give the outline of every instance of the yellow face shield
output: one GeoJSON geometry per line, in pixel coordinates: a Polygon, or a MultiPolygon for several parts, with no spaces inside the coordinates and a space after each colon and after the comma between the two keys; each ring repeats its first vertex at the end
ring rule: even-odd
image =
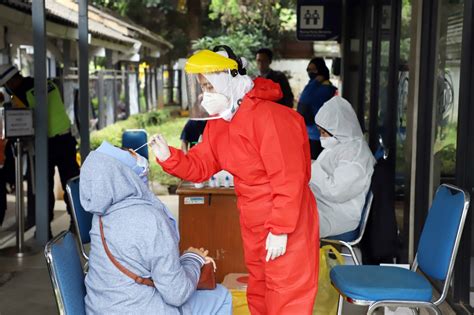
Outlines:
{"type": "Polygon", "coordinates": [[[191,74],[203,74],[215,72],[219,72],[229,70],[238,70],[238,65],[236,61],[232,59],[223,56],[215,52],[208,50],[201,50],[189,58],[186,63],[184,68],[186,73],[191,74]]]}
{"type": "Polygon", "coordinates": [[[222,74],[224,80],[231,75],[223,75],[233,70],[235,71],[239,68],[236,61],[209,50],[202,50],[190,57],[185,64],[185,68],[187,83],[186,92],[188,100],[188,104],[190,119],[197,120],[208,120],[221,118],[222,113],[226,111],[230,106],[229,99],[217,92],[210,81],[204,75],[215,74],[222,74]]]}

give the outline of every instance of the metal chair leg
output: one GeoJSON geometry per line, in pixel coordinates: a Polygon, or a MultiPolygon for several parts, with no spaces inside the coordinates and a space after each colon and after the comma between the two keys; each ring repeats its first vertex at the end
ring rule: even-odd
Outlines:
{"type": "Polygon", "coordinates": [[[435,305],[431,303],[422,302],[416,303],[419,306],[415,307],[410,307],[410,305],[401,304],[391,301],[393,302],[387,302],[379,301],[381,302],[376,302],[371,305],[370,305],[368,310],[367,315],[373,315],[378,308],[385,306],[405,307],[410,309],[413,314],[417,315],[419,314],[419,310],[420,308],[424,308],[429,309],[433,311],[435,315],[442,315],[442,314],[439,308],[435,305]]]}
{"type": "Polygon", "coordinates": [[[375,304],[370,305],[367,312],[367,315],[373,315],[376,310],[377,310],[379,306],[375,303],[375,304]]]}
{"type": "Polygon", "coordinates": [[[439,308],[435,305],[431,305],[433,306],[427,307],[432,310],[433,310],[436,315],[442,315],[442,313],[439,308]]]}
{"type": "Polygon", "coordinates": [[[338,307],[337,311],[337,315],[342,315],[342,311],[344,300],[342,296],[340,294],[339,296],[338,307]]]}
{"type": "Polygon", "coordinates": [[[344,246],[347,248],[348,248],[351,254],[351,256],[353,260],[355,265],[360,265],[360,263],[354,250],[352,246],[348,245],[344,246]]]}

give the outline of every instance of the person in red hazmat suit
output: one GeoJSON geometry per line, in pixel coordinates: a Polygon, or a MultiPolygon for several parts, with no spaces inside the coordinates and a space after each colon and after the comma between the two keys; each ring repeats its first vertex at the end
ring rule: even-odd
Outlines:
{"type": "Polygon", "coordinates": [[[196,82],[195,87],[188,86],[188,93],[195,91],[196,97],[190,112],[191,119],[209,119],[203,135],[203,140],[189,151],[186,156],[181,150],[169,147],[162,135],[154,136],[150,143],[160,165],[170,174],[192,182],[203,182],[222,169],[226,170],[233,175],[240,214],[240,223],[243,242],[245,261],[249,274],[247,293],[249,308],[252,314],[311,314],[317,289],[319,248],[319,225],[315,199],[308,185],[311,175],[309,142],[304,121],[297,112],[282,106],[275,106],[274,101],[282,98],[282,93],[278,84],[268,79],[258,78],[253,81],[246,74],[244,61],[236,56],[228,46],[217,46],[214,51],[202,50],[189,58],[185,67],[189,82],[196,82]]]}

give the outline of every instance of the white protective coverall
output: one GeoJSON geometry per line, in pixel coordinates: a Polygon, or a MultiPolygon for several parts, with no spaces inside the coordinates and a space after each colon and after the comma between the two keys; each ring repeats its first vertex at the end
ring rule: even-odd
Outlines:
{"type": "Polygon", "coordinates": [[[350,103],[341,97],[335,96],[324,104],[315,117],[316,124],[330,133],[337,139],[336,144],[324,149],[312,166],[312,174],[310,183],[311,189],[316,196],[320,220],[320,238],[337,235],[355,230],[359,224],[367,193],[369,189],[374,168],[376,162],[365,140],[356,115],[350,103]]]}

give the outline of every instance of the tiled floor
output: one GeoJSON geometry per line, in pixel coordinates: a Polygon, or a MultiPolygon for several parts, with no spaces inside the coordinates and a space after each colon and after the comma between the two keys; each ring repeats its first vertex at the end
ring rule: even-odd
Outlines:
{"type": "MultiPolygon", "coordinates": [[[[36,245],[32,237],[35,229],[31,229],[25,235],[28,245],[35,249],[35,254],[21,259],[9,257],[0,257],[0,275],[10,280],[5,283],[0,282],[0,315],[16,314],[56,314],[57,310],[46,264],[43,254],[42,248],[36,245]]],[[[55,212],[55,220],[52,226],[54,235],[69,226],[69,216],[66,214],[64,202],[58,202],[57,210],[55,212]]],[[[9,247],[15,245],[15,239],[14,237],[4,244],[9,247]]]]}

